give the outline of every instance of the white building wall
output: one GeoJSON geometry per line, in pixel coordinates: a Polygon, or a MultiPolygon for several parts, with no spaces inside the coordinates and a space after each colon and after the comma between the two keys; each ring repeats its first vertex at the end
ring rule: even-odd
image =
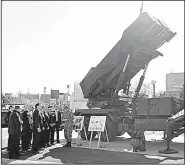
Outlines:
{"type": "Polygon", "coordinates": [[[84,98],[82,90],[79,83],[77,82],[75,82],[74,85],[74,101],[81,102],[85,102],[88,100],[84,98]]]}
{"type": "Polygon", "coordinates": [[[75,82],[74,85],[74,91],[71,96],[70,99],[70,108],[74,111],[77,109],[88,109],[86,105],[87,103],[87,99],[84,99],[83,93],[81,88],[79,84],[80,83],[75,82]]]}

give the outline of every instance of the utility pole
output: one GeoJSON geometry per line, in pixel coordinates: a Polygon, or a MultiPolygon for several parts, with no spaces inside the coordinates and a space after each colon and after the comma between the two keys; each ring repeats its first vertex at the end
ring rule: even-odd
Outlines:
{"type": "Polygon", "coordinates": [[[29,95],[29,88],[27,88],[27,96],[25,96],[26,102],[28,103],[30,98],[29,95]]]}
{"type": "Polygon", "coordinates": [[[70,85],[67,85],[67,104],[69,107],[69,91],[70,85]]]}
{"type": "Polygon", "coordinates": [[[21,98],[21,89],[19,92],[19,98],[21,98]]]}
{"type": "Polygon", "coordinates": [[[44,87],[44,105],[45,103],[45,99],[46,91],[46,87],[44,87]]]}
{"type": "Polygon", "coordinates": [[[67,85],[67,92],[69,95],[69,91],[70,85],[67,85]]]}
{"type": "Polygon", "coordinates": [[[157,81],[153,80],[151,82],[153,86],[153,96],[155,99],[155,86],[156,82],[157,81]]]}

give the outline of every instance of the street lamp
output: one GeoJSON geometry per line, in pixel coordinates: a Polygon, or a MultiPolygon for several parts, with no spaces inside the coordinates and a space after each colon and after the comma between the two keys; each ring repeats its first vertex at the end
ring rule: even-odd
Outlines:
{"type": "Polygon", "coordinates": [[[70,85],[67,85],[67,99],[66,103],[69,107],[69,91],[70,85]]]}
{"type": "Polygon", "coordinates": [[[156,82],[157,81],[153,80],[151,82],[153,86],[153,96],[155,99],[155,86],[156,82]]]}

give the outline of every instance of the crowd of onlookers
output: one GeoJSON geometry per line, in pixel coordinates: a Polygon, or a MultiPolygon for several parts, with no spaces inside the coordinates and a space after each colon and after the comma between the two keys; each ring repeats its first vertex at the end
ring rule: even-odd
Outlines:
{"type": "Polygon", "coordinates": [[[64,130],[64,134],[66,141],[66,145],[63,147],[71,147],[72,134],[73,126],[73,112],[66,105],[62,111],[61,111],[57,105],[51,106],[43,106],[38,103],[30,109],[25,107],[22,112],[19,106],[9,106],[9,112],[7,113],[8,125],[8,135],[9,133],[8,141],[8,145],[7,149],[9,153],[9,157],[10,159],[14,158],[18,158],[21,154],[31,150],[33,154],[37,154],[41,150],[54,144],[54,136],[56,131],[57,138],[56,141],[60,144],[59,137],[59,131],[63,125],[64,130]]]}
{"type": "MultiPolygon", "coordinates": [[[[22,112],[19,106],[9,106],[9,112],[7,113],[8,125],[8,135],[9,133],[8,141],[8,145],[9,159],[18,158],[21,154],[31,150],[33,154],[37,154],[41,150],[54,144],[54,137],[56,131],[56,139],[57,143],[60,143],[59,139],[59,132],[60,128],[64,129],[64,136],[66,140],[64,147],[71,147],[72,136],[72,132],[74,124],[73,120],[74,120],[73,114],[72,110],[67,107],[69,106],[64,106],[64,110],[60,111],[58,105],[50,106],[43,106],[38,103],[34,108],[25,108],[22,112]]],[[[132,135],[131,144],[133,147],[133,151],[137,152],[137,150],[144,151],[146,150],[145,145],[145,140],[144,131],[136,129],[134,124],[132,130],[132,135]]]]}

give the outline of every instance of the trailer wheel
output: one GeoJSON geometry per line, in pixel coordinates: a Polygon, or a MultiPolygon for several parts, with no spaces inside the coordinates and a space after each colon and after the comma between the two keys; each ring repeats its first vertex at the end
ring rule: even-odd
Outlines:
{"type": "MultiPolygon", "coordinates": [[[[89,140],[90,140],[91,132],[89,131],[88,130],[90,120],[90,116],[84,116],[84,124],[86,132],[87,138],[89,140]]],[[[84,129],[81,130],[83,131],[80,131],[81,138],[84,140],[86,140],[84,129]]],[[[92,141],[94,139],[97,133],[95,132],[93,132],[92,137],[92,141]]]]}
{"type": "MultiPolygon", "coordinates": [[[[112,119],[111,121],[110,117],[107,116],[106,121],[106,127],[109,140],[110,141],[114,141],[116,138],[117,133],[118,135],[118,127],[116,123],[112,122],[112,119]]],[[[101,140],[106,142],[107,140],[106,136],[106,132],[105,131],[101,133],[101,140]]]]}
{"type": "Polygon", "coordinates": [[[117,132],[116,136],[121,136],[126,132],[117,132]]]}
{"type": "Polygon", "coordinates": [[[132,132],[127,132],[130,137],[132,137],[132,132]]]}

